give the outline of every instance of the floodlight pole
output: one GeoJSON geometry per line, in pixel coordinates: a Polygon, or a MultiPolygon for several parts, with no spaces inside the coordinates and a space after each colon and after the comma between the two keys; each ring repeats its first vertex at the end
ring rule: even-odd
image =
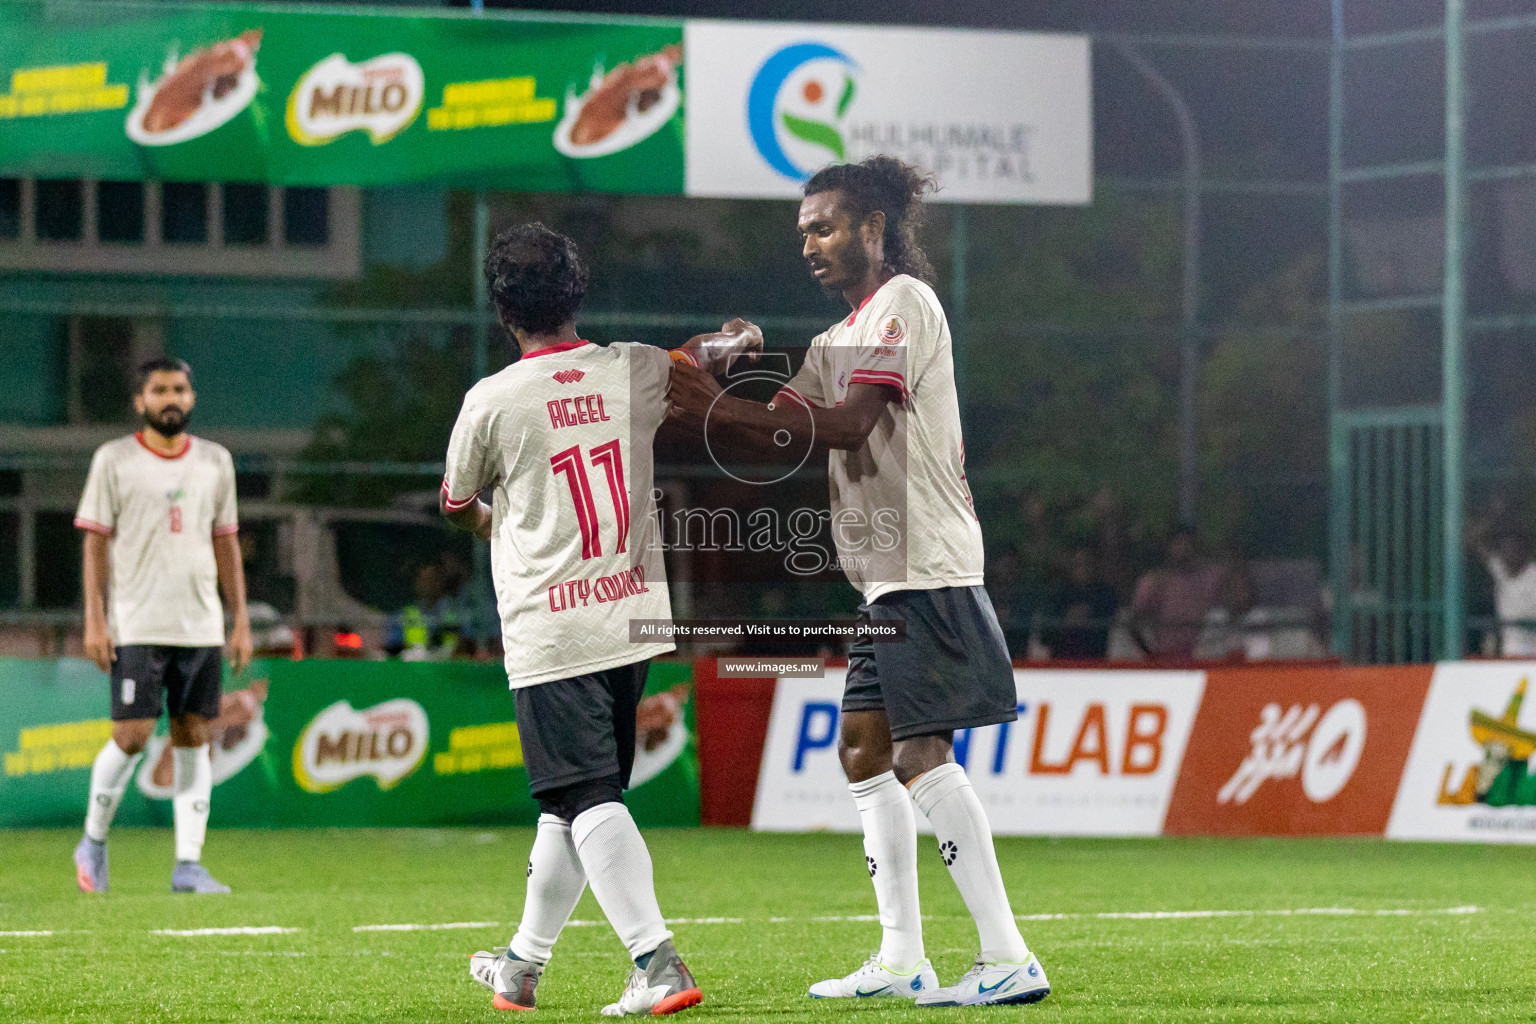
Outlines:
{"type": "Polygon", "coordinates": [[[1343,207],[1344,78],[1345,33],[1344,0],[1331,0],[1331,37],[1329,51],[1329,189],[1328,223],[1327,392],[1329,433],[1328,450],[1330,482],[1329,515],[1329,575],[1332,606],[1331,649],[1335,655],[1348,659],[1353,653],[1353,615],[1350,607],[1353,567],[1350,529],[1351,485],[1348,432],[1340,420],[1343,406],[1342,352],[1344,285],[1343,207]]]}
{"type": "Polygon", "coordinates": [[[1179,390],[1179,426],[1178,447],[1179,469],[1177,501],[1178,520],[1181,525],[1194,526],[1198,501],[1197,426],[1197,390],[1200,355],[1200,340],[1198,330],[1201,232],[1201,158],[1197,125],[1191,110],[1181,94],[1150,61],[1123,40],[1113,40],[1109,43],[1168,103],[1174,115],[1181,138],[1184,168],[1183,253],[1181,301],[1182,311],[1182,329],[1179,390]]]}
{"type": "Polygon", "coordinates": [[[1463,34],[1464,0],[1446,0],[1445,45],[1445,96],[1446,104],[1444,176],[1445,198],[1442,397],[1444,498],[1444,622],[1443,657],[1458,660],[1464,653],[1465,634],[1463,577],[1464,561],[1464,493],[1465,393],[1464,362],[1465,276],[1464,272],[1465,220],[1464,178],[1466,159],[1465,134],[1466,107],[1463,34]]]}
{"type": "MultiPolygon", "coordinates": [[[[950,323],[952,339],[952,350],[957,393],[964,394],[969,361],[965,343],[969,340],[966,325],[968,306],[968,256],[969,250],[967,212],[963,203],[952,206],[952,217],[950,235],[951,269],[950,323]]],[[[964,402],[960,406],[963,420],[964,402]]]]}

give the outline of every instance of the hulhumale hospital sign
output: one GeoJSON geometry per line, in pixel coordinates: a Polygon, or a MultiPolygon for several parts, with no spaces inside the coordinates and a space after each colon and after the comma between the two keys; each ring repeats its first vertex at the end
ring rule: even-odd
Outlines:
{"type": "Polygon", "coordinates": [[[590,191],[751,198],[793,197],[807,176],[826,164],[886,152],[934,170],[941,180],[940,201],[1076,204],[1091,200],[1091,92],[1088,40],[1074,35],[712,21],[619,20],[526,15],[477,17],[358,9],[336,12],[225,5],[24,2],[0,4],[0,175],[267,182],[295,185],[427,183],[540,191],[590,191]]]}

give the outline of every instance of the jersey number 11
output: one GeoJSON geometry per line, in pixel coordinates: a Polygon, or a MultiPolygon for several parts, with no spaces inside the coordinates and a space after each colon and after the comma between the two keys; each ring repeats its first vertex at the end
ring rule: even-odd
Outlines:
{"type": "MultiPolygon", "coordinates": [[[[565,475],[574,504],[582,539],[582,560],[602,556],[595,503],[579,444],[551,456],[552,472],[565,475]]],[[[589,449],[587,457],[593,465],[604,469],[618,529],[616,553],[625,553],[630,523],[630,504],[624,478],[619,440],[615,439],[589,449]]]]}

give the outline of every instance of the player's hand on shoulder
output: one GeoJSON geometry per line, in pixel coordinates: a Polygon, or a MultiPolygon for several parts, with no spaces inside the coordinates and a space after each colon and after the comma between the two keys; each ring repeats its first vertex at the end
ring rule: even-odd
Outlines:
{"type": "Polygon", "coordinates": [[[702,422],[722,390],[713,376],[704,370],[684,363],[674,363],[671,369],[668,397],[672,404],[669,415],[679,420],[702,422]]]}

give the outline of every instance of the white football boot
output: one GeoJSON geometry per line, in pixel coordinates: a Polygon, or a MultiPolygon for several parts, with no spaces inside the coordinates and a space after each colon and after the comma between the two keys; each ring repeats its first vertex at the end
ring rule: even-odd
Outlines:
{"type": "Polygon", "coordinates": [[[978,960],[955,985],[926,992],[916,998],[917,1005],[937,1007],[1034,1003],[1044,999],[1051,991],[1044,969],[1032,952],[1025,961],[1020,963],[978,960]]]}
{"type": "Polygon", "coordinates": [[[896,997],[917,1000],[921,995],[938,989],[937,977],[929,960],[924,958],[910,972],[898,973],[883,966],[878,950],[858,969],[845,977],[817,982],[810,987],[809,995],[814,998],[851,998],[896,997]]]}
{"type": "Polygon", "coordinates": [[[601,1013],[606,1016],[649,1015],[654,1016],[670,1015],[697,1005],[703,1000],[703,995],[693,976],[676,951],[671,941],[666,939],[654,952],[646,968],[634,968],[618,1001],[603,1007],[601,1013]]]}

